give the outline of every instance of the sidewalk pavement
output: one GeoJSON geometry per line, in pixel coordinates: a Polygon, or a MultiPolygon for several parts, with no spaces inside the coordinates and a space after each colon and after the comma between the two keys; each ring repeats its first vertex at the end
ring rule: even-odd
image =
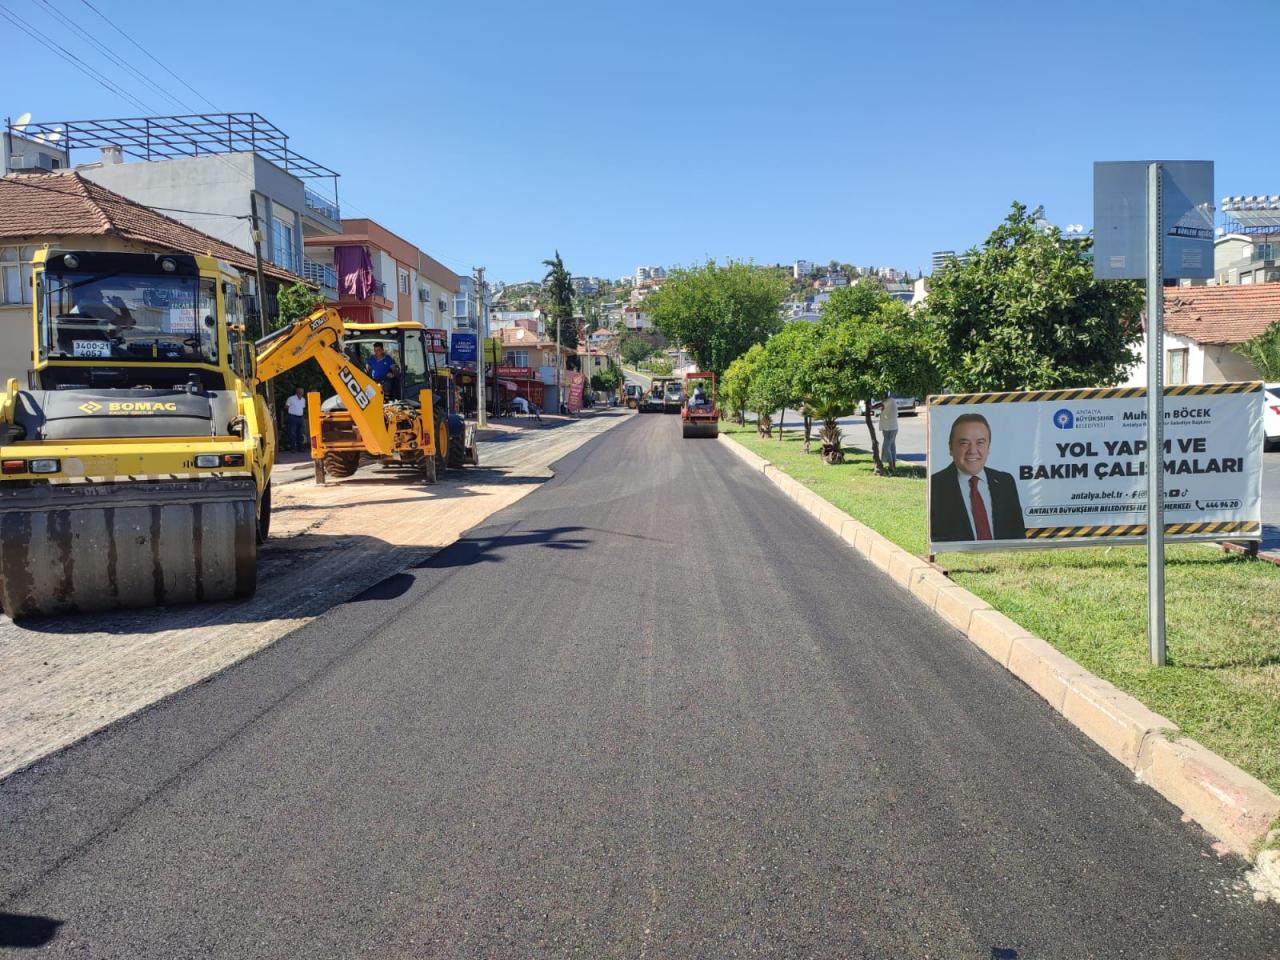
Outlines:
{"type": "MultiPolygon", "coordinates": [[[[551,432],[525,431],[520,443],[481,443],[481,466],[450,474],[430,487],[378,466],[363,467],[354,477],[319,487],[282,477],[275,483],[272,536],[259,553],[259,582],[257,595],[249,600],[30,620],[20,626],[0,614],[0,767],[0,778],[240,661],[340,603],[351,600],[377,601],[405,588],[395,575],[458,539],[461,534],[522,497],[553,475],[549,465],[624,419],[621,411],[615,415],[584,417],[551,432]]],[[[311,478],[310,461],[283,466],[311,478]]]]}

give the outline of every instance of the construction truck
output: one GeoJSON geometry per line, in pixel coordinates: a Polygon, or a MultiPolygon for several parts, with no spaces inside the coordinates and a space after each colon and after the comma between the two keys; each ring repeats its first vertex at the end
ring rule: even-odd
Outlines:
{"type": "Polygon", "coordinates": [[[257,342],[257,369],[260,380],[271,379],[309,360],[315,360],[336,392],[325,401],[314,391],[307,396],[311,451],[319,484],[329,476],[342,479],[355,473],[363,458],[420,472],[430,484],[447,468],[477,461],[473,440],[456,431],[452,439],[444,375],[437,368],[428,330],[419,323],[347,324],[333,308],[324,307],[257,342]]]}
{"type": "Polygon", "coordinates": [[[275,440],[272,422],[256,376],[254,346],[244,338],[238,271],[212,257],[108,252],[50,252],[46,247],[33,260],[33,364],[25,390],[11,378],[0,395],[0,608],[13,617],[247,597],[256,589],[257,548],[269,532],[275,440]]]}

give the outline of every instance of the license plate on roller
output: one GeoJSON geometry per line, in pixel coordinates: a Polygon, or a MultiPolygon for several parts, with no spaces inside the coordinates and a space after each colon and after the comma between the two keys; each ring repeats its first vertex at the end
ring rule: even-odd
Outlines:
{"type": "Polygon", "coordinates": [[[73,357],[98,358],[110,356],[110,344],[104,340],[74,340],[72,345],[73,349],[73,357]]]}

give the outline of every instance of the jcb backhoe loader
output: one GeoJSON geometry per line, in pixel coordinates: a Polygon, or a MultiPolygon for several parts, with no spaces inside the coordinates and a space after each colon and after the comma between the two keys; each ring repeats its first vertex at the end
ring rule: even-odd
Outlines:
{"type": "Polygon", "coordinates": [[[34,258],[33,365],[26,390],[11,378],[0,396],[0,606],[12,617],[250,596],[256,588],[256,547],[267,535],[270,517],[270,477],[275,455],[274,430],[263,398],[255,388],[252,345],[243,341],[238,273],[228,265],[204,256],[102,252],[50,252],[45,248],[34,258]]]}
{"type": "Polygon", "coordinates": [[[322,308],[258,342],[258,377],[268,380],[312,358],[318,362],[337,395],[321,403],[319,394],[311,393],[308,398],[312,458],[316,465],[316,482],[323,483],[326,475],[343,478],[354,474],[362,456],[390,465],[406,466],[420,471],[431,484],[448,464],[460,466],[464,451],[460,439],[452,452],[444,402],[432,392],[435,380],[434,357],[425,344],[425,328],[416,323],[402,322],[371,326],[345,324],[333,308],[322,308]],[[383,366],[394,374],[377,383],[366,372],[375,344],[386,359],[383,366]]]}

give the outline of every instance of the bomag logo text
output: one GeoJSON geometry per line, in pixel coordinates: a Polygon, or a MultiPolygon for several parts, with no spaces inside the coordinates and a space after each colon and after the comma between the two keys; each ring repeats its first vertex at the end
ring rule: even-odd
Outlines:
{"type": "Polygon", "coordinates": [[[160,412],[176,412],[177,408],[176,402],[144,401],[121,401],[108,403],[108,413],[139,414],[146,414],[160,412]]]}

